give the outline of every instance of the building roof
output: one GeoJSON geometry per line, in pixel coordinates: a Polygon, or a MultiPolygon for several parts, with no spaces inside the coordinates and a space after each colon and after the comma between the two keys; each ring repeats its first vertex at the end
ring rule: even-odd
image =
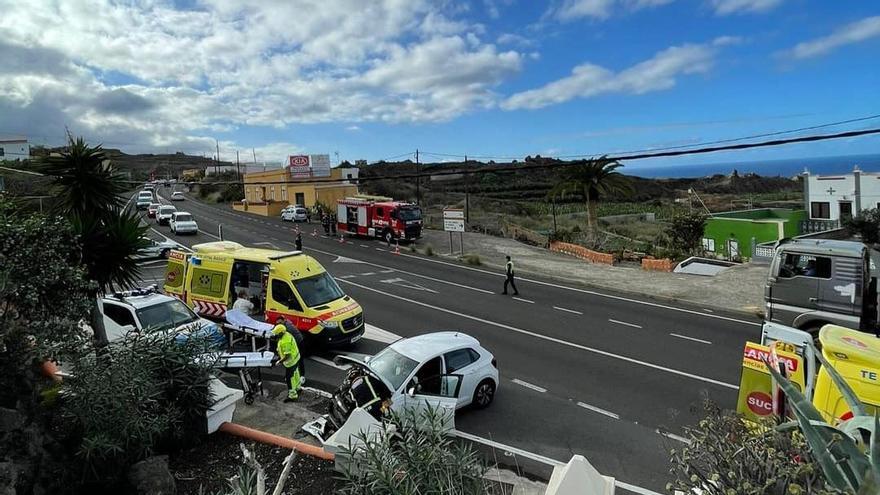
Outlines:
{"type": "Polygon", "coordinates": [[[855,241],[834,240],[828,239],[794,239],[784,243],[785,246],[790,246],[794,247],[800,252],[808,254],[823,255],[830,255],[860,258],[866,248],[863,243],[855,241]]]}
{"type": "Polygon", "coordinates": [[[0,139],[0,144],[18,144],[22,143],[27,144],[29,140],[25,139],[7,139],[9,140],[4,139],[0,139]]]}

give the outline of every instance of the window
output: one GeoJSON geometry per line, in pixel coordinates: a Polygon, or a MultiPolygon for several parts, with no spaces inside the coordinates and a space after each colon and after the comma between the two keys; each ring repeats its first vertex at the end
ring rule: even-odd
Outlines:
{"type": "Polygon", "coordinates": [[[439,356],[430,360],[423,364],[414,377],[411,386],[416,386],[416,392],[420,394],[433,395],[440,395],[441,391],[441,385],[442,365],[441,359],[439,356]]]}
{"type": "Polygon", "coordinates": [[[844,219],[845,218],[852,218],[852,202],[839,202],[840,218],[844,219]]]}
{"type": "Polygon", "coordinates": [[[421,214],[421,210],[418,208],[401,208],[399,214],[399,219],[406,221],[419,220],[422,218],[421,214]]]}
{"type": "Polygon", "coordinates": [[[288,194],[287,193],[287,187],[285,186],[281,186],[281,191],[282,201],[286,201],[287,199],[288,194]]]}
{"type": "Polygon", "coordinates": [[[5,154],[5,150],[1,145],[0,147],[0,156],[4,156],[5,154]]]}
{"type": "Polygon", "coordinates": [[[275,186],[272,186],[270,189],[270,200],[273,201],[275,200],[275,186]]]}
{"type": "Polygon", "coordinates": [[[418,364],[415,360],[408,358],[389,347],[382,351],[369,361],[369,368],[376,372],[380,376],[391,384],[396,391],[401,386],[418,364]]]}
{"type": "Polygon", "coordinates": [[[136,327],[133,315],[126,307],[110,304],[105,304],[103,308],[103,313],[119,326],[131,325],[136,327]]]}
{"type": "Polygon", "coordinates": [[[295,204],[300,205],[305,205],[304,193],[302,192],[297,192],[299,193],[295,193],[295,204]]]}
{"type": "Polygon", "coordinates": [[[167,302],[139,309],[137,313],[144,330],[164,330],[178,327],[198,320],[198,316],[193,313],[185,304],[178,300],[174,299],[167,302]]]}
{"type": "Polygon", "coordinates": [[[475,362],[479,359],[479,355],[475,350],[468,348],[467,348],[449,352],[444,355],[447,373],[453,373],[466,367],[475,362]]]}
{"type": "Polygon", "coordinates": [[[271,285],[272,293],[272,297],[275,301],[285,305],[289,309],[300,312],[304,311],[293,292],[289,284],[283,280],[273,279],[271,285]]]}
{"type": "Polygon", "coordinates": [[[818,257],[804,254],[788,253],[785,257],[779,270],[779,276],[783,278],[790,278],[799,276],[815,278],[822,278],[826,279],[831,277],[831,259],[827,257],[818,257]]]}
{"type": "Polygon", "coordinates": [[[830,219],[830,202],[811,202],[811,218],[820,219],[830,219]]]}
{"type": "Polygon", "coordinates": [[[702,246],[704,251],[711,252],[715,253],[715,240],[711,238],[703,238],[702,241],[702,246]]]}
{"type": "Polygon", "coordinates": [[[383,208],[380,207],[376,209],[376,216],[381,218],[382,217],[384,216],[384,212],[383,208]]]}
{"type": "Polygon", "coordinates": [[[333,279],[326,271],[318,275],[293,281],[294,286],[307,307],[314,307],[319,306],[343,297],[344,293],[333,279]]]}

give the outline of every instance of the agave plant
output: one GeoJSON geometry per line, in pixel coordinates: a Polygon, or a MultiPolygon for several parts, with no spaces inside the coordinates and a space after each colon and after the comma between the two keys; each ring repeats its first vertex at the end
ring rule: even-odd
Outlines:
{"type": "Polygon", "coordinates": [[[876,413],[871,417],[852,389],[820,352],[815,352],[819,360],[852,412],[853,417],[834,426],[826,422],[816,408],[792,383],[766,362],[768,369],[785,394],[795,416],[795,421],[779,425],[776,429],[783,430],[799,428],[823,472],[828,483],[840,491],[862,495],[880,493],[880,439],[876,433],[880,431],[880,422],[876,413]],[[863,442],[865,435],[868,437],[867,448],[863,442]]]}

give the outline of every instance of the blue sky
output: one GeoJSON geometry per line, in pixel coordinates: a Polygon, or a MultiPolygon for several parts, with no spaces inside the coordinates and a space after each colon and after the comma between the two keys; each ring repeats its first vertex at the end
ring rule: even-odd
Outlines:
{"type": "MultiPolygon", "coordinates": [[[[413,0],[378,0],[366,4],[352,0],[301,0],[286,2],[199,0],[185,2],[84,0],[19,2],[0,0],[5,15],[0,22],[7,39],[0,43],[0,63],[8,69],[0,77],[0,134],[27,135],[33,142],[59,143],[67,126],[73,132],[130,152],[185,152],[212,154],[217,139],[224,159],[256,153],[258,161],[281,162],[288,153],[339,153],[340,159],[379,159],[422,150],[427,161],[447,158],[429,153],[508,157],[597,154],[689,144],[820,124],[880,113],[880,4],[872,1],[743,0],[475,0],[468,2],[413,0]]],[[[629,168],[879,152],[879,137],[627,164],[629,168]]],[[[880,126],[880,119],[826,130],[880,126]]]]}

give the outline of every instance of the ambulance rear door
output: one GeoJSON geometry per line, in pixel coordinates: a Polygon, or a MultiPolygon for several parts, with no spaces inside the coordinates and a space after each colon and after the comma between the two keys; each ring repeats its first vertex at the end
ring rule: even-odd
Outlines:
{"type": "Polygon", "coordinates": [[[185,283],[189,254],[182,251],[172,250],[169,254],[165,275],[165,279],[163,289],[165,293],[186,302],[186,288],[185,283]]]}

